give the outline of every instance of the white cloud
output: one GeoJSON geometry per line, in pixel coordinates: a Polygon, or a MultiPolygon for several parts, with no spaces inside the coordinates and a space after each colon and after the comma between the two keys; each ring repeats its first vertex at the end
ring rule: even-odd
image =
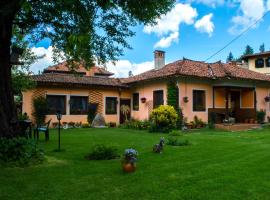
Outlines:
{"type": "Polygon", "coordinates": [[[200,19],[196,21],[195,25],[194,25],[196,29],[200,32],[204,33],[208,33],[209,37],[211,37],[214,30],[214,23],[210,20],[212,20],[213,14],[211,13],[209,14],[204,16],[200,19]]]}
{"type": "Polygon", "coordinates": [[[163,15],[158,19],[157,20],[157,24],[152,26],[145,26],[143,30],[144,32],[149,34],[153,33],[157,34],[158,37],[162,37],[160,41],[156,43],[155,47],[159,46],[165,48],[170,46],[172,42],[176,42],[178,41],[179,33],[179,27],[182,23],[190,25],[193,24],[198,14],[197,13],[197,9],[193,8],[188,4],[177,3],[173,9],[165,15],[163,15]],[[177,35],[177,39],[175,38],[177,35]]]}
{"type": "Polygon", "coordinates": [[[172,42],[178,42],[179,32],[175,32],[171,33],[168,37],[162,37],[154,46],[154,48],[159,48],[157,47],[166,48],[170,46],[172,42]]]}
{"type": "Polygon", "coordinates": [[[267,9],[269,12],[270,8],[270,0],[268,0],[267,3],[267,9]]]}
{"type": "Polygon", "coordinates": [[[30,70],[35,73],[38,73],[40,71],[42,72],[44,68],[48,67],[49,66],[54,64],[52,56],[52,46],[49,46],[47,49],[43,47],[34,47],[30,49],[36,54],[34,55],[40,56],[44,56],[44,57],[38,60],[33,64],[31,65],[30,70]]]}
{"type": "Polygon", "coordinates": [[[113,72],[115,77],[128,77],[129,70],[130,71],[132,71],[132,74],[135,75],[139,74],[152,69],[154,68],[154,61],[151,61],[139,63],[133,63],[127,60],[120,60],[116,62],[115,65],[111,62],[107,63],[106,66],[108,71],[113,72]]]}
{"type": "MultiPolygon", "coordinates": [[[[266,8],[264,0],[239,0],[240,5],[239,10],[240,14],[236,16],[235,15],[232,19],[233,26],[229,29],[229,32],[233,34],[237,34],[240,32],[241,32],[251,25],[253,24],[263,16],[266,10],[266,8]]],[[[256,26],[252,27],[255,28],[256,26]]]]}

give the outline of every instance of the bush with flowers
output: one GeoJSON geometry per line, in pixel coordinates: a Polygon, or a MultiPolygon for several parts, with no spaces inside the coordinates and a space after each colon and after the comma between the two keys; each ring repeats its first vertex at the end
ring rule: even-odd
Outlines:
{"type": "Polygon", "coordinates": [[[134,172],[136,169],[136,165],[138,153],[136,150],[131,148],[132,149],[126,149],[124,152],[124,154],[122,158],[122,165],[123,171],[128,172],[134,172]]]}
{"type": "Polygon", "coordinates": [[[176,125],[178,117],[177,113],[173,106],[166,105],[162,105],[157,108],[153,110],[150,116],[151,125],[150,130],[150,132],[170,132],[174,127],[175,129],[176,125]]]}

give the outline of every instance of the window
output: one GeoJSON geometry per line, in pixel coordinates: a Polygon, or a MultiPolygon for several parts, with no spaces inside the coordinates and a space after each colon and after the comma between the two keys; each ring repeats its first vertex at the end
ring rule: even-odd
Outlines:
{"type": "Polygon", "coordinates": [[[106,106],[105,113],[108,114],[117,114],[117,98],[115,97],[106,97],[106,106]]]}
{"type": "Polygon", "coordinates": [[[265,60],[266,64],[266,67],[270,67],[270,57],[265,60]]]}
{"type": "Polygon", "coordinates": [[[138,111],[139,109],[139,93],[133,93],[133,110],[138,111]]]}
{"type": "Polygon", "coordinates": [[[66,114],[66,96],[62,95],[47,95],[46,100],[47,98],[48,114],[54,114],[52,115],[57,114],[55,113],[59,111],[63,114],[66,114]]]}
{"type": "Polygon", "coordinates": [[[193,90],[193,111],[206,111],[206,98],[205,91],[201,90],[193,90]]]}
{"type": "Polygon", "coordinates": [[[163,90],[156,90],[158,91],[153,91],[153,108],[156,108],[160,106],[161,104],[162,106],[164,102],[163,95],[163,90]]]}
{"type": "Polygon", "coordinates": [[[84,96],[71,96],[70,99],[70,114],[73,115],[86,115],[88,112],[88,97],[84,96]]]}
{"type": "Polygon", "coordinates": [[[257,59],[255,61],[255,67],[258,68],[263,68],[264,66],[264,60],[261,58],[257,59]]]}

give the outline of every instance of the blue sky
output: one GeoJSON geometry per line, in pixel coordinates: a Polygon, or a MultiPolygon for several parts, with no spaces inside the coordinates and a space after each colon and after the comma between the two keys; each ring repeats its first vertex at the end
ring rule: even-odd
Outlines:
{"type": "MultiPolygon", "coordinates": [[[[125,55],[120,57],[115,67],[110,63],[107,64],[107,68],[115,73],[119,77],[127,76],[129,70],[132,70],[135,75],[153,67],[153,51],[157,49],[166,51],[166,63],[181,59],[184,57],[197,60],[204,60],[220,49],[245,29],[263,16],[270,8],[270,0],[189,0],[187,1],[178,1],[173,9],[167,15],[160,18],[157,25],[153,27],[145,27],[141,25],[133,28],[136,32],[136,36],[128,39],[133,49],[125,49],[125,55]]],[[[270,50],[270,12],[258,24],[227,48],[209,61],[214,62],[220,60],[225,61],[228,54],[231,50],[234,56],[239,56],[244,51],[244,47],[248,44],[252,46],[256,52],[261,44],[265,43],[266,50],[270,50]]],[[[31,68],[35,73],[52,64],[50,41],[46,39],[37,44],[32,50],[38,54],[47,53],[46,57],[33,65],[31,68]]]]}

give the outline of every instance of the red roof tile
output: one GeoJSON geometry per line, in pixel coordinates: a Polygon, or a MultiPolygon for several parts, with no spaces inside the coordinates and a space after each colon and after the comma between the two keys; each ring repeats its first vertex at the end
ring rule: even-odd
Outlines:
{"type": "MultiPolygon", "coordinates": [[[[93,66],[88,69],[87,68],[83,63],[80,63],[78,66],[74,67],[74,69],[73,70],[78,73],[83,74],[90,76],[99,75],[110,76],[114,74],[101,67],[93,66]]],[[[54,72],[55,73],[73,73],[70,67],[69,67],[67,62],[66,61],[52,66],[50,66],[45,69],[44,68],[44,73],[50,73],[54,72]]]]}
{"type": "Polygon", "coordinates": [[[65,86],[70,84],[74,85],[87,86],[96,86],[115,87],[122,87],[127,89],[128,85],[124,84],[117,78],[100,77],[90,76],[82,76],[74,74],[70,74],[52,73],[46,73],[44,74],[31,76],[32,80],[37,82],[37,84],[42,85],[42,84],[53,85],[63,85],[65,86]]]}
{"type": "Polygon", "coordinates": [[[184,59],[185,60],[180,60],[166,65],[162,68],[157,70],[154,69],[135,76],[130,77],[122,80],[122,82],[127,83],[132,83],[141,81],[167,77],[174,76],[189,76],[201,78],[214,79],[218,78],[220,79],[229,78],[227,77],[238,79],[245,79],[263,81],[270,81],[270,76],[239,67],[235,65],[231,64],[227,64],[219,62],[213,63],[207,63],[203,62],[184,59]]]}

